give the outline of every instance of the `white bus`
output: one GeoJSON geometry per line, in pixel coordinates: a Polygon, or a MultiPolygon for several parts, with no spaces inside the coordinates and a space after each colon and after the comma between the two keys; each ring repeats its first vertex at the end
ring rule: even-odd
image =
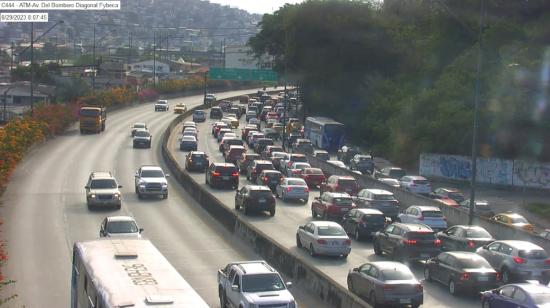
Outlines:
{"type": "Polygon", "coordinates": [[[120,308],[127,307],[138,308],[143,307],[154,308],[209,307],[206,303],[190,285],[181,277],[177,271],[157,249],[150,241],[142,239],[101,239],[92,241],[74,243],[71,288],[71,308],[120,308]]]}
{"type": "Polygon", "coordinates": [[[310,140],[314,146],[330,151],[335,151],[341,147],[344,143],[345,132],[344,129],[344,124],[327,117],[307,117],[304,124],[304,137],[310,140]]]}

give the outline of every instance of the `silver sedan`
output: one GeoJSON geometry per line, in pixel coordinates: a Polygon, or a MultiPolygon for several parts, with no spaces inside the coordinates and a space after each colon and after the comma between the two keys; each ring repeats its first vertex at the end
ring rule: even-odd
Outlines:
{"type": "Polygon", "coordinates": [[[304,204],[308,204],[309,192],[309,188],[307,184],[304,179],[298,178],[283,178],[277,186],[275,190],[276,197],[280,198],[284,201],[291,200],[289,199],[296,200],[303,200],[304,204]]]}
{"type": "Polygon", "coordinates": [[[313,221],[299,227],[296,236],[296,240],[298,248],[304,247],[304,248],[308,249],[311,256],[323,255],[336,256],[343,256],[345,259],[351,251],[351,241],[342,227],[338,223],[329,221],[313,221]]]}

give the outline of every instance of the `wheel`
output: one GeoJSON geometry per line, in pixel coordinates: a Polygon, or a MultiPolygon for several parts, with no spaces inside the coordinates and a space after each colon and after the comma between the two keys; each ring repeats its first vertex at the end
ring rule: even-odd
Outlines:
{"type": "Polygon", "coordinates": [[[377,302],[376,296],[374,291],[371,291],[368,298],[368,303],[372,305],[372,306],[376,308],[380,306],[379,305],[377,302]]]}
{"type": "Polygon", "coordinates": [[[315,257],[316,255],[316,253],[315,252],[312,244],[310,244],[309,250],[310,256],[315,257]]]}
{"type": "Polygon", "coordinates": [[[328,220],[328,214],[326,210],[323,212],[322,219],[324,220],[328,220]]]}
{"type": "Polygon", "coordinates": [[[240,210],[240,206],[235,199],[235,208],[236,210],[240,210]]]}
{"type": "Polygon", "coordinates": [[[352,280],[349,276],[347,280],[348,290],[349,290],[353,293],[355,293],[355,292],[352,280]]]}
{"type": "Polygon", "coordinates": [[[354,236],[355,240],[360,241],[362,238],[359,231],[358,227],[355,228],[354,236]]]}
{"type": "Polygon", "coordinates": [[[483,300],[482,303],[482,308],[491,308],[490,302],[487,300],[483,300]]]}
{"type": "Polygon", "coordinates": [[[424,276],[426,281],[431,282],[432,280],[430,271],[427,265],[424,269],[424,276]]]}
{"type": "Polygon", "coordinates": [[[163,195],[163,199],[167,199],[168,197],[168,193],[164,194],[163,195]]]}
{"type": "Polygon", "coordinates": [[[455,280],[450,280],[449,283],[448,287],[449,289],[449,293],[454,296],[455,295],[457,295],[458,291],[457,287],[454,281],[455,280]]]}
{"type": "Polygon", "coordinates": [[[243,204],[244,210],[245,217],[246,215],[247,217],[250,213],[250,211],[246,205],[247,204],[243,204]]]}
{"type": "Polygon", "coordinates": [[[117,210],[120,210],[121,208],[121,204],[117,204],[116,207],[117,210]]]}
{"type": "Polygon", "coordinates": [[[349,254],[345,254],[341,257],[343,257],[343,259],[347,259],[348,255],[349,254]]]}
{"type": "Polygon", "coordinates": [[[302,244],[301,242],[298,234],[296,234],[296,244],[298,248],[302,248],[302,244]]]}
{"type": "Polygon", "coordinates": [[[275,208],[274,208],[270,210],[270,216],[273,217],[274,216],[276,211],[275,212],[275,208]]]}
{"type": "Polygon", "coordinates": [[[311,212],[312,214],[312,218],[315,218],[313,219],[317,218],[317,214],[312,208],[311,212]]]}
{"type": "Polygon", "coordinates": [[[138,199],[142,199],[143,197],[143,196],[139,191],[138,193],[138,199]]]}
{"type": "Polygon", "coordinates": [[[511,282],[512,278],[510,273],[508,269],[507,268],[503,268],[501,272],[501,279],[503,284],[509,284],[511,282]]]}
{"type": "Polygon", "coordinates": [[[373,245],[373,248],[375,255],[381,256],[383,253],[383,252],[380,247],[379,243],[376,240],[373,245]]]}
{"type": "Polygon", "coordinates": [[[307,197],[305,200],[304,198],[304,204],[308,204],[309,200],[307,197]]]}

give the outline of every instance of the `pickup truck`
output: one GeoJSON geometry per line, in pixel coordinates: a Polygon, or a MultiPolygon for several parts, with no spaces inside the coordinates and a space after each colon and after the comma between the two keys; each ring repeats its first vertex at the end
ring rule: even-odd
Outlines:
{"type": "Polygon", "coordinates": [[[218,270],[217,278],[220,304],[222,308],[228,307],[241,308],[264,307],[278,307],[297,308],[296,303],[292,295],[287,288],[291,286],[290,282],[284,283],[282,278],[279,273],[264,261],[245,261],[229,263],[223,268],[218,270]]]}

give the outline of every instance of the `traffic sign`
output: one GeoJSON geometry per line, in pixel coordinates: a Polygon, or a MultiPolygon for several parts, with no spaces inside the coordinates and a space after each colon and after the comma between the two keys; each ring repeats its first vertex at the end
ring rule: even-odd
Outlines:
{"type": "Polygon", "coordinates": [[[224,68],[219,68],[211,67],[208,72],[208,78],[212,80],[238,80],[247,81],[251,80],[260,81],[278,81],[278,77],[277,73],[271,70],[251,69],[224,68]]]}

